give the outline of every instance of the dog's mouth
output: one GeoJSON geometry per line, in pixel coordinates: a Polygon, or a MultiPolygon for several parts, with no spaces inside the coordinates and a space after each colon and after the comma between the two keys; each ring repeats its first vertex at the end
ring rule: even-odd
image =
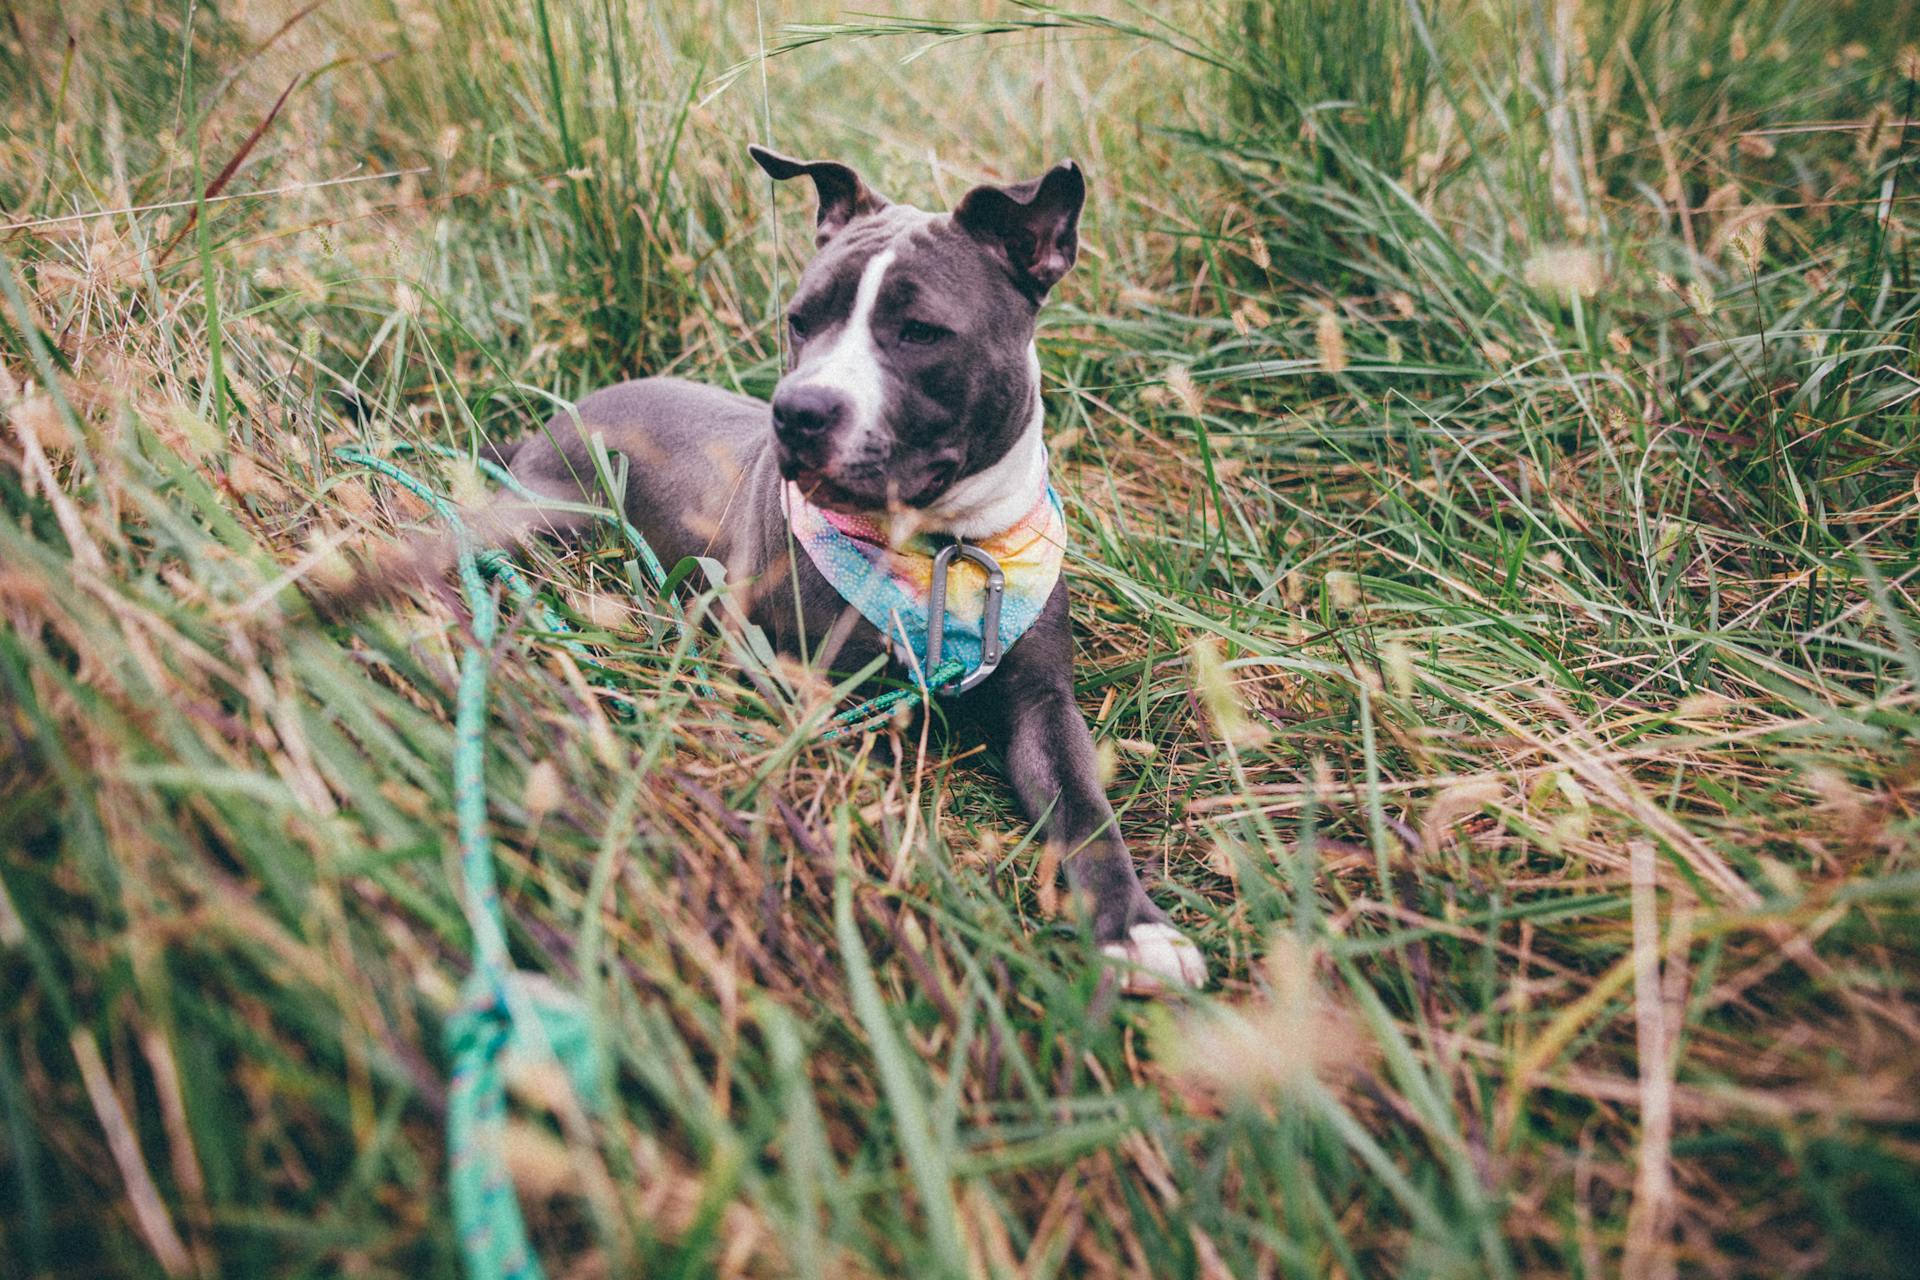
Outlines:
{"type": "Polygon", "coordinates": [[[960,462],[958,458],[940,460],[933,464],[926,479],[913,491],[904,497],[905,504],[918,508],[929,506],[951,488],[959,472],[960,462]]]}
{"type": "Polygon", "coordinates": [[[878,501],[844,486],[822,471],[783,460],[781,467],[783,477],[796,485],[804,497],[815,506],[847,514],[861,514],[885,508],[885,501],[878,501]]]}

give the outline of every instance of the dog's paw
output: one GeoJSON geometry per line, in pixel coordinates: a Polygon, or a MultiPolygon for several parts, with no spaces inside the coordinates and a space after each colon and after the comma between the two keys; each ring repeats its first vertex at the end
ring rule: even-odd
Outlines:
{"type": "Polygon", "coordinates": [[[1126,995],[1155,996],[1177,987],[1199,989],[1206,985],[1206,967],[1199,948],[1171,924],[1149,922],[1133,925],[1126,941],[1102,944],[1103,954],[1125,965],[1121,989],[1126,995]]]}

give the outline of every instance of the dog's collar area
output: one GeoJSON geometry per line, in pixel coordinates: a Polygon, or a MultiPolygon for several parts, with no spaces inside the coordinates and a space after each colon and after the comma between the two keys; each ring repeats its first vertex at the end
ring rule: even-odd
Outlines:
{"type": "Polygon", "coordinates": [[[986,572],[985,599],[981,632],[981,657],[978,665],[959,680],[935,691],[945,696],[957,696],[977,686],[996,670],[1003,655],[999,627],[1006,584],[1005,573],[997,560],[979,547],[956,541],[941,550],[934,558],[928,610],[927,669],[930,673],[942,664],[945,638],[948,572],[954,558],[964,558],[978,565],[986,572]]]}
{"type": "Polygon", "coordinates": [[[1058,495],[1047,485],[1020,520],[991,538],[961,538],[920,533],[901,538],[885,519],[835,512],[813,505],[791,481],[781,490],[791,533],[828,584],[881,633],[896,660],[949,696],[972,690],[994,673],[1013,645],[1038,618],[1059,580],[1064,557],[1065,519],[1058,495]],[[956,566],[969,565],[969,573],[956,581],[956,566]]]}

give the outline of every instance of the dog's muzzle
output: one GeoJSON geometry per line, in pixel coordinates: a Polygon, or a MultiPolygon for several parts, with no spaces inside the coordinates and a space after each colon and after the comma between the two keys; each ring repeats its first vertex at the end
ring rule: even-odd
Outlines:
{"type": "Polygon", "coordinates": [[[851,407],[846,395],[831,387],[803,384],[795,386],[783,384],[776,391],[771,403],[774,431],[779,442],[788,453],[805,464],[818,466],[830,451],[833,438],[849,415],[851,407]]]}

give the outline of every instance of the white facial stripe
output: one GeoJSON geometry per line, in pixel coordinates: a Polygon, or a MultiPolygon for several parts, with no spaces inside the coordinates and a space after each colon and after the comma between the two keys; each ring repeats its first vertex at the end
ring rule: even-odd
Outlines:
{"type": "Polygon", "coordinates": [[[798,370],[799,385],[828,387],[840,392],[848,400],[850,415],[838,447],[843,454],[862,450],[866,437],[880,429],[884,411],[885,381],[871,327],[871,317],[884,275],[896,257],[892,247],[875,254],[863,268],[851,313],[825,351],[806,353],[798,370]]]}
{"type": "Polygon", "coordinates": [[[969,539],[991,537],[1012,527],[1032,510],[1047,482],[1042,426],[1044,417],[1037,350],[1029,346],[1029,364],[1034,406],[1026,430],[998,462],[957,482],[924,511],[923,526],[969,539]]]}

